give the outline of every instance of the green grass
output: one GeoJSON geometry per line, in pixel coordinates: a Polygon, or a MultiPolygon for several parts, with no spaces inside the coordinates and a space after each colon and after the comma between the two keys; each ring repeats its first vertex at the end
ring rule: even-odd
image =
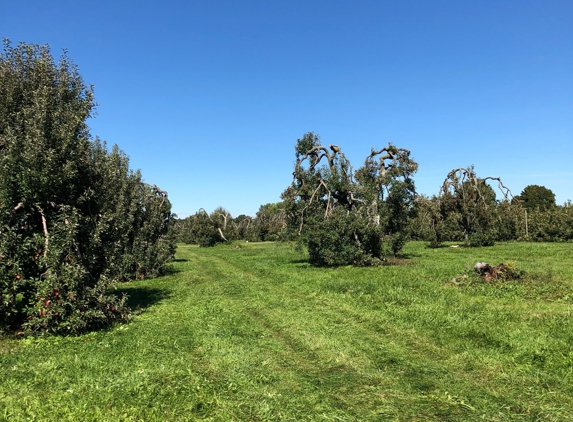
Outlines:
{"type": "Polygon", "coordinates": [[[377,268],[314,268],[305,263],[304,258],[288,245],[249,244],[206,249],[180,245],[172,274],[156,279],[129,283],[123,287],[137,311],[131,323],[76,337],[0,340],[0,420],[109,421],[175,421],[179,420],[240,421],[275,420],[308,421],[509,421],[573,421],[573,244],[506,243],[489,248],[428,248],[420,242],[406,245],[404,258],[391,265],[377,268]],[[477,260],[495,264],[513,260],[527,275],[518,281],[485,283],[471,271],[477,260]]]}

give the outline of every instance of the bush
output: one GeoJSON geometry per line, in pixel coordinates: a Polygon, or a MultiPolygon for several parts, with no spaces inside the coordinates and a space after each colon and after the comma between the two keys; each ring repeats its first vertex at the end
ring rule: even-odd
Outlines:
{"type": "Polygon", "coordinates": [[[359,265],[374,265],[380,263],[385,251],[383,249],[383,234],[380,230],[380,226],[370,225],[359,215],[352,213],[347,213],[340,210],[332,216],[317,223],[314,227],[312,233],[308,235],[306,242],[309,254],[309,262],[314,265],[322,266],[359,265]]]}

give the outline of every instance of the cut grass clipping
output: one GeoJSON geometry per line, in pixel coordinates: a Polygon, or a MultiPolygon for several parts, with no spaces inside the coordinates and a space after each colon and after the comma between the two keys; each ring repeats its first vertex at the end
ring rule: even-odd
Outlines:
{"type": "Polygon", "coordinates": [[[0,340],[0,420],[107,421],[261,421],[265,420],[326,421],[396,420],[401,421],[573,421],[573,326],[571,322],[573,269],[572,244],[505,243],[489,248],[428,248],[421,242],[406,245],[403,258],[391,265],[374,268],[313,268],[290,245],[240,243],[207,249],[180,245],[172,273],[157,279],[132,282],[122,286],[136,312],[131,323],[80,336],[0,340]],[[505,263],[511,261],[522,274],[514,280],[485,280],[472,269],[476,262],[505,263]]]}

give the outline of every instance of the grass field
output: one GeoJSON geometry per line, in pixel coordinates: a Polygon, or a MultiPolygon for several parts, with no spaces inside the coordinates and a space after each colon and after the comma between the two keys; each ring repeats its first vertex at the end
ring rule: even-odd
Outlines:
{"type": "Polygon", "coordinates": [[[179,420],[240,421],[284,420],[299,421],[573,421],[573,244],[506,243],[489,248],[428,248],[422,243],[409,243],[404,250],[405,257],[388,266],[373,268],[313,268],[291,246],[266,243],[204,249],[180,245],[172,273],[161,278],[127,283],[120,290],[129,294],[136,313],[131,323],[76,337],[0,340],[0,421],[175,421],[179,420]],[[526,275],[518,281],[486,283],[473,274],[472,267],[478,260],[494,264],[513,260],[526,275]]]}

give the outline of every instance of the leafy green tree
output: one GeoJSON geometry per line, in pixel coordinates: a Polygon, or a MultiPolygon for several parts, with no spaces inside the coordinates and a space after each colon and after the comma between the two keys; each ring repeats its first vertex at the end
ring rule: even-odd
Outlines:
{"type": "Polygon", "coordinates": [[[229,212],[222,207],[218,207],[210,214],[202,208],[193,215],[177,223],[178,229],[178,240],[187,243],[192,243],[197,244],[202,247],[211,247],[217,244],[227,242],[237,238],[237,230],[233,219],[229,212]]]}
{"type": "Polygon", "coordinates": [[[417,214],[410,227],[411,237],[429,241],[431,246],[438,246],[444,241],[464,241],[471,245],[478,246],[491,244],[495,241],[506,241],[515,240],[551,242],[556,241],[568,241],[573,239],[573,208],[569,202],[563,206],[551,205],[547,207],[536,206],[526,209],[518,196],[511,199],[511,194],[498,178],[478,178],[471,167],[467,169],[457,169],[450,173],[443,187],[440,195],[429,198],[421,196],[416,199],[417,214]],[[502,200],[497,202],[495,192],[492,187],[486,184],[486,180],[494,180],[498,182],[499,190],[502,194],[502,200]]]}
{"type": "MultiPolygon", "coordinates": [[[[367,210],[366,214],[380,227],[383,228],[384,240],[383,244],[395,255],[402,249],[407,239],[409,223],[416,214],[415,202],[416,192],[412,176],[417,170],[418,165],[410,157],[410,151],[397,148],[390,144],[386,147],[377,151],[373,149],[371,153],[366,159],[364,165],[356,171],[355,175],[357,182],[357,194],[362,197],[367,210]]],[[[388,254],[387,250],[382,253],[388,254]]]]}
{"type": "Polygon", "coordinates": [[[539,208],[535,208],[527,213],[528,229],[527,235],[522,227],[521,235],[524,240],[547,242],[554,242],[569,241],[573,240],[573,206],[566,204],[563,206],[556,206],[543,210],[539,208]]]}
{"type": "Polygon", "coordinates": [[[465,237],[463,227],[461,223],[462,219],[462,215],[456,208],[456,202],[454,197],[446,197],[434,196],[430,197],[422,196],[418,196],[415,202],[416,211],[415,216],[410,225],[410,231],[412,238],[428,241],[431,247],[439,247],[445,241],[463,241],[465,237]]]}
{"type": "Polygon", "coordinates": [[[287,237],[286,232],[287,225],[285,207],[281,201],[276,203],[269,203],[260,206],[252,225],[255,237],[260,241],[272,241],[283,240],[287,237]]]}
{"type": "Polygon", "coordinates": [[[142,182],[140,175],[129,170],[127,157],[115,147],[110,154],[102,142],[92,142],[86,121],[91,115],[95,105],[92,88],[85,85],[78,71],[65,54],[55,63],[47,46],[21,44],[14,48],[7,41],[0,59],[0,329],[22,329],[28,332],[48,332],[71,333],[106,325],[114,321],[126,319],[130,315],[125,300],[107,292],[118,280],[156,275],[173,254],[173,242],[169,239],[170,204],[165,193],[142,182]]]}
{"type": "Polygon", "coordinates": [[[527,185],[519,196],[515,197],[515,200],[518,200],[524,208],[531,210],[537,209],[538,208],[543,211],[555,207],[556,203],[555,198],[555,194],[549,189],[543,186],[535,185],[527,185]]]}
{"type": "Polygon", "coordinates": [[[177,240],[186,243],[194,243],[206,247],[233,240],[264,241],[286,240],[286,216],[283,203],[279,202],[262,205],[254,218],[243,214],[235,218],[223,207],[219,207],[211,213],[207,213],[204,209],[200,209],[196,214],[181,220],[176,221],[175,228],[177,240]]]}
{"type": "Polygon", "coordinates": [[[495,241],[504,241],[519,240],[522,236],[520,232],[524,219],[523,208],[509,200],[502,200],[497,205],[495,214],[496,218],[494,223],[495,237],[495,241]]]}
{"type": "Polygon", "coordinates": [[[409,157],[410,152],[391,145],[379,150],[373,150],[361,168],[354,172],[348,159],[337,145],[322,146],[318,135],[309,132],[297,141],[295,148],[296,160],[293,183],[282,194],[288,227],[299,234],[301,242],[308,247],[310,262],[317,265],[340,265],[347,264],[366,265],[379,263],[389,254],[397,254],[403,246],[406,238],[408,220],[413,216],[415,190],[412,176],[417,169],[417,164],[409,157]]]}
{"type": "Polygon", "coordinates": [[[233,219],[233,224],[235,228],[235,235],[236,239],[247,240],[259,240],[254,237],[254,229],[253,231],[254,223],[254,219],[244,214],[242,214],[237,217],[233,219]]]}
{"type": "Polygon", "coordinates": [[[193,222],[192,217],[194,216],[189,216],[185,218],[179,218],[175,215],[172,222],[172,232],[174,237],[177,242],[188,244],[192,244],[196,242],[194,242],[193,233],[191,227],[193,222]]]}

